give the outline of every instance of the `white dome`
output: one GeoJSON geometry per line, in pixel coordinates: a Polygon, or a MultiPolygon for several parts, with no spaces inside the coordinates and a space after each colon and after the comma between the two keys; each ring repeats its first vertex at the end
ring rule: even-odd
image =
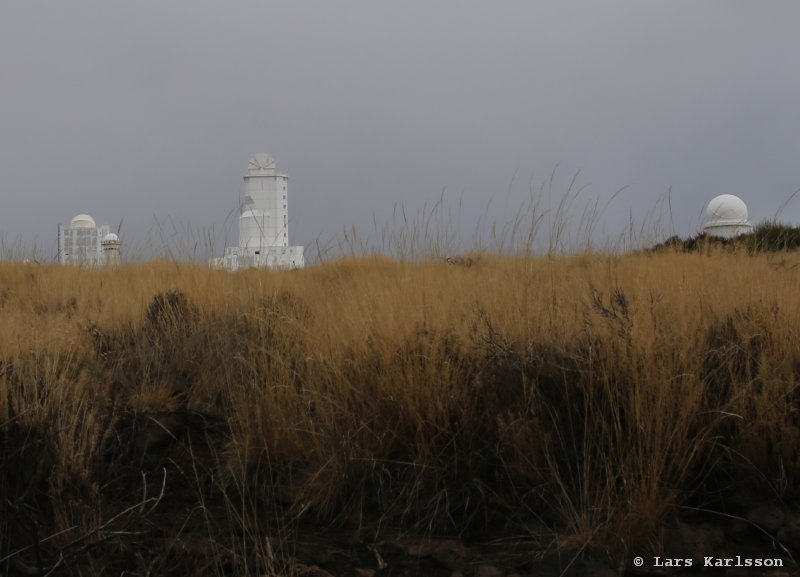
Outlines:
{"type": "Polygon", "coordinates": [[[723,194],[712,199],[708,204],[706,211],[706,221],[704,225],[703,232],[710,235],[725,238],[730,238],[747,233],[752,232],[752,226],[748,221],[748,213],[747,206],[739,197],[728,194],[723,194]]]}
{"type": "Polygon", "coordinates": [[[70,224],[70,228],[76,228],[85,229],[96,228],[96,224],[93,218],[86,214],[79,214],[72,219],[70,224]]]}
{"type": "Polygon", "coordinates": [[[746,223],[748,216],[748,211],[746,205],[739,197],[728,194],[723,194],[712,199],[709,203],[707,209],[707,223],[723,224],[721,223],[738,224],[746,223]]]}
{"type": "Polygon", "coordinates": [[[113,233],[109,233],[103,237],[102,242],[103,244],[110,243],[119,243],[120,240],[117,234],[113,233]]]}

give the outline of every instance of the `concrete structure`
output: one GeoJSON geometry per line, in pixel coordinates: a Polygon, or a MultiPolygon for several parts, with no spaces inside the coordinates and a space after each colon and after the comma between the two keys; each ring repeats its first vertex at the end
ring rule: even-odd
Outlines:
{"type": "Polygon", "coordinates": [[[728,194],[723,194],[712,199],[709,203],[706,210],[706,221],[703,228],[703,233],[707,235],[722,238],[733,238],[740,235],[753,232],[753,226],[748,220],[748,211],[744,202],[736,196],[728,194]]]}
{"type": "Polygon", "coordinates": [[[239,234],[238,246],[226,248],[223,257],[211,260],[212,266],[232,270],[255,267],[261,268],[280,269],[300,268],[304,266],[304,246],[289,246],[287,195],[288,175],[277,171],[274,160],[268,155],[261,153],[254,156],[250,159],[247,172],[244,176],[244,194],[240,199],[239,234]]]}
{"type": "Polygon", "coordinates": [[[114,233],[106,234],[101,241],[101,246],[103,250],[106,266],[114,267],[119,265],[119,255],[121,243],[119,237],[114,233]]]}
{"type": "Polygon", "coordinates": [[[86,214],[79,214],[72,219],[68,228],[63,228],[59,223],[58,228],[58,261],[63,264],[97,266],[105,263],[105,257],[102,250],[101,239],[111,232],[106,224],[98,228],[93,218],[86,214]]]}

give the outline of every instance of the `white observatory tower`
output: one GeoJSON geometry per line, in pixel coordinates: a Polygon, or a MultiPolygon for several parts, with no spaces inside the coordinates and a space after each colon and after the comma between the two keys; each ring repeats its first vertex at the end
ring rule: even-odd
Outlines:
{"type": "Polygon", "coordinates": [[[105,265],[111,267],[115,267],[119,265],[119,255],[121,243],[117,234],[113,233],[109,233],[103,237],[101,244],[105,257],[105,265]]]}
{"type": "Polygon", "coordinates": [[[244,177],[244,196],[241,205],[242,214],[239,218],[239,249],[258,249],[264,247],[288,247],[288,226],[287,193],[288,175],[277,173],[274,160],[268,155],[263,153],[254,155],[250,160],[247,173],[244,177]]]}
{"type": "Polygon", "coordinates": [[[746,205],[739,197],[729,194],[723,194],[712,199],[708,204],[706,211],[706,221],[703,228],[703,233],[710,236],[728,239],[753,232],[753,226],[748,220],[748,210],[746,205]]]}
{"type": "Polygon", "coordinates": [[[253,267],[277,269],[289,269],[304,267],[304,246],[289,246],[288,227],[288,209],[287,199],[288,175],[277,171],[274,160],[267,154],[260,153],[253,156],[249,162],[247,172],[244,176],[244,192],[240,199],[239,238],[238,247],[227,247],[223,257],[211,260],[212,266],[234,270],[253,267]]]}

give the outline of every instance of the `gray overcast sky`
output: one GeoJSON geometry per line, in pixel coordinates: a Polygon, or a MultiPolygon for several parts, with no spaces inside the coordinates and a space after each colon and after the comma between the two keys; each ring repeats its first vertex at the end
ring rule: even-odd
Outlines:
{"type": "MultiPolygon", "coordinates": [[[[698,230],[705,201],[720,193],[738,194],[747,202],[753,221],[771,217],[800,185],[800,33],[800,3],[793,1],[498,1],[444,0],[437,2],[189,0],[2,0],[0,14],[0,231],[8,242],[15,239],[55,251],[56,226],[82,211],[115,228],[123,218],[123,234],[139,242],[154,231],[154,217],[215,231],[219,246],[235,210],[249,156],[267,151],[290,176],[290,243],[306,244],[338,234],[348,225],[370,234],[374,213],[379,223],[392,219],[392,207],[401,202],[411,214],[433,204],[446,189],[445,201],[461,207],[460,220],[466,245],[490,198],[487,219],[502,225],[516,206],[558,166],[552,194],[557,199],[579,169],[578,185],[587,187],[573,210],[579,218],[583,202],[606,198],[628,185],[604,214],[605,233],[611,236],[626,229],[631,213],[639,222],[670,186],[674,231],[685,236],[698,230]]],[[[800,223],[799,197],[784,210],[782,219],[800,223]]]]}

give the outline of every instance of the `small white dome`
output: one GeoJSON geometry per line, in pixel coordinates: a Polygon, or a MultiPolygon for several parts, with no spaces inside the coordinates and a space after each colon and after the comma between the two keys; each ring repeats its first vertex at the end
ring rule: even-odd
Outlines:
{"type": "Polygon", "coordinates": [[[71,220],[70,228],[78,228],[83,229],[96,228],[96,224],[93,218],[86,214],[79,214],[71,220]]]}
{"type": "Polygon", "coordinates": [[[113,233],[109,233],[103,237],[102,242],[104,244],[109,243],[118,243],[121,241],[120,240],[117,234],[113,233]]]}
{"type": "Polygon", "coordinates": [[[723,238],[730,238],[747,233],[752,232],[753,227],[748,221],[748,210],[746,205],[739,197],[729,194],[723,194],[712,199],[708,204],[706,211],[706,221],[702,232],[706,234],[723,238]]]}

